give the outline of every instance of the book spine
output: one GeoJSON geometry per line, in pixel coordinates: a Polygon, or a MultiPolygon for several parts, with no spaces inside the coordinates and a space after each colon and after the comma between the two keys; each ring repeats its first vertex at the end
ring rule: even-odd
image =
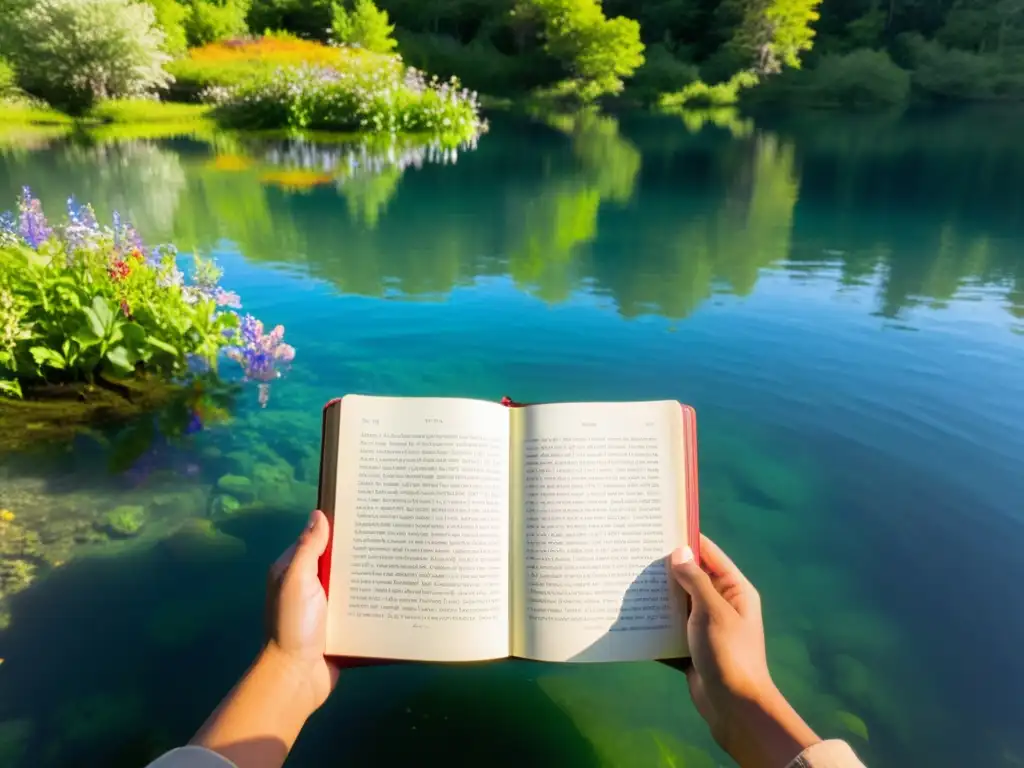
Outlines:
{"type": "Polygon", "coordinates": [[[699,487],[698,472],[698,450],[696,413],[694,408],[681,404],[683,414],[685,467],[684,465],[686,493],[687,525],[687,536],[696,561],[700,563],[699,487]]]}
{"type": "Polygon", "coordinates": [[[323,412],[320,468],[318,488],[318,507],[326,516],[330,526],[328,544],[318,563],[318,576],[325,593],[329,595],[329,586],[331,566],[336,505],[339,436],[342,399],[336,398],[325,405],[323,412]]]}

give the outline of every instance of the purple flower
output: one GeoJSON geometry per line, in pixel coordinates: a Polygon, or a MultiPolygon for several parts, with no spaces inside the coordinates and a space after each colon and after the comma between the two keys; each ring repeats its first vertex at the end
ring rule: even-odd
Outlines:
{"type": "Polygon", "coordinates": [[[19,219],[18,217],[18,235],[31,247],[36,249],[52,236],[52,230],[48,225],[39,200],[32,197],[30,188],[26,186],[23,190],[18,202],[19,219]]]}
{"type": "Polygon", "coordinates": [[[63,226],[63,235],[69,251],[88,249],[97,246],[102,233],[92,208],[88,205],[80,206],[72,196],[67,201],[68,222],[63,226]]]}
{"type": "Polygon", "coordinates": [[[288,365],[294,360],[295,350],[283,341],[285,331],[283,326],[277,326],[268,333],[264,333],[263,324],[250,315],[245,315],[241,321],[238,334],[238,345],[227,348],[227,356],[242,366],[246,379],[262,382],[272,381],[281,375],[280,367],[288,365]]]}

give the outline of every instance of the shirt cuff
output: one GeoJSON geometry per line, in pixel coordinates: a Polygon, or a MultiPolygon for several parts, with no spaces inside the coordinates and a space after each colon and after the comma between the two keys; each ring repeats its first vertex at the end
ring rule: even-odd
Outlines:
{"type": "Polygon", "coordinates": [[[220,755],[205,748],[197,746],[185,746],[171,751],[163,755],[150,764],[147,768],[237,768],[235,764],[220,755]]]}
{"type": "Polygon", "coordinates": [[[787,768],[864,768],[862,763],[848,744],[840,740],[827,740],[811,746],[805,750],[792,761],[787,768]]]}

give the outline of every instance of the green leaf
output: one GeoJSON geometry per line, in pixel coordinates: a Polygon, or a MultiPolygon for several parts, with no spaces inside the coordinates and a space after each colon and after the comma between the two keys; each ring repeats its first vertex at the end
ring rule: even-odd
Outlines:
{"type": "Polygon", "coordinates": [[[107,352],[106,359],[113,367],[122,372],[129,373],[133,371],[134,367],[128,352],[123,346],[117,346],[107,352]]]}
{"type": "Polygon", "coordinates": [[[0,379],[0,394],[2,394],[21,399],[23,396],[19,380],[8,380],[0,379]]]}
{"type": "Polygon", "coordinates": [[[109,330],[114,324],[114,314],[107,302],[102,296],[97,296],[93,298],[92,307],[92,312],[101,325],[104,332],[98,334],[104,339],[107,335],[105,331],[109,330]]]}
{"type": "Polygon", "coordinates": [[[59,353],[54,350],[44,347],[36,346],[38,347],[32,347],[29,351],[37,365],[41,366],[46,365],[59,370],[66,368],[66,361],[59,353]]]}
{"type": "Polygon", "coordinates": [[[150,335],[146,340],[146,342],[149,346],[177,357],[179,356],[179,351],[172,345],[160,339],[150,335]]]}
{"type": "Polygon", "coordinates": [[[129,322],[120,326],[121,334],[126,346],[130,349],[136,350],[142,347],[145,343],[147,334],[145,329],[137,323],[129,322]]]}
{"type": "Polygon", "coordinates": [[[87,322],[93,338],[97,342],[106,337],[106,326],[100,318],[92,308],[87,307],[83,309],[87,322]]]}

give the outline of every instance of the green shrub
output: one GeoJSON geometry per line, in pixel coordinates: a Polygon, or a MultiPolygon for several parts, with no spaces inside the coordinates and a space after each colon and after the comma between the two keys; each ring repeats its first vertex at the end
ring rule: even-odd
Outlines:
{"type": "Polygon", "coordinates": [[[339,2],[332,6],[332,36],[336,42],[347,45],[356,46],[375,53],[389,54],[398,46],[393,36],[394,25],[390,24],[387,12],[379,9],[372,0],[354,0],[353,8],[349,11],[339,2]]]}
{"type": "Polygon", "coordinates": [[[816,104],[860,109],[896,106],[906,102],[910,88],[910,74],[896,65],[887,52],[862,49],[843,55],[825,55],[810,74],[809,100],[816,104]]]}
{"type": "Polygon", "coordinates": [[[671,110],[682,108],[725,107],[737,104],[742,90],[758,85],[759,79],[753,72],[741,71],[725,82],[711,85],[699,80],[691,83],[675,93],[663,94],[659,101],[659,106],[664,109],[671,110]]]}
{"type": "Polygon", "coordinates": [[[19,74],[20,84],[29,92],[45,99],[55,106],[73,113],[83,113],[95,100],[141,95],[163,86],[170,80],[163,67],[169,57],[163,50],[164,34],[156,25],[152,7],[128,0],[47,0],[10,7],[3,24],[2,42],[19,74]]]}
{"type": "Polygon", "coordinates": [[[936,41],[927,40],[917,33],[900,35],[897,48],[912,70],[912,82],[915,88],[933,99],[984,100],[1024,98],[1024,57],[998,53],[982,54],[946,47],[936,41]]]}
{"type": "Polygon", "coordinates": [[[700,78],[696,65],[681,61],[662,44],[648,46],[646,53],[646,61],[636,72],[629,85],[628,93],[646,104],[656,103],[662,94],[678,91],[700,78]]]}
{"type": "Polygon", "coordinates": [[[246,19],[249,8],[249,0],[191,0],[191,8],[186,20],[185,27],[189,46],[199,46],[223,40],[244,36],[248,31],[246,19]]]}
{"type": "Polygon", "coordinates": [[[561,70],[557,62],[538,49],[518,55],[509,55],[502,52],[488,40],[476,38],[465,44],[450,36],[400,31],[398,38],[400,52],[407,64],[447,79],[455,75],[471,89],[491,95],[499,95],[519,93],[537,88],[558,78],[561,70]]]}
{"type": "Polygon", "coordinates": [[[255,32],[266,30],[286,30],[310,39],[326,40],[331,26],[332,0],[253,0],[247,18],[248,27],[255,32]]]}
{"type": "Polygon", "coordinates": [[[124,378],[140,372],[170,380],[183,376],[201,362],[215,370],[222,349],[242,364],[247,377],[267,381],[277,372],[263,369],[266,361],[290,362],[295,351],[282,343],[283,327],[264,335],[261,324],[248,316],[243,320],[225,308],[239,308],[238,297],[218,287],[220,273],[211,262],[197,258],[192,282],[186,286],[171,247],[146,248],[134,230],[114,217],[113,227],[100,227],[90,208],[69,203],[68,221],[57,227],[50,226],[39,204],[26,188],[19,200],[17,216],[7,214],[0,218],[0,391],[19,396],[25,387],[41,383],[72,383],[124,378]]]}
{"type": "Polygon", "coordinates": [[[217,107],[217,115],[225,124],[244,129],[272,129],[352,131],[371,134],[426,133],[437,135],[449,143],[457,143],[474,138],[482,128],[476,94],[460,88],[457,81],[428,84],[422,74],[415,70],[406,70],[398,60],[390,60],[390,64],[369,72],[345,71],[330,67],[305,66],[282,69],[228,88],[212,89],[209,98],[217,107]]]}

